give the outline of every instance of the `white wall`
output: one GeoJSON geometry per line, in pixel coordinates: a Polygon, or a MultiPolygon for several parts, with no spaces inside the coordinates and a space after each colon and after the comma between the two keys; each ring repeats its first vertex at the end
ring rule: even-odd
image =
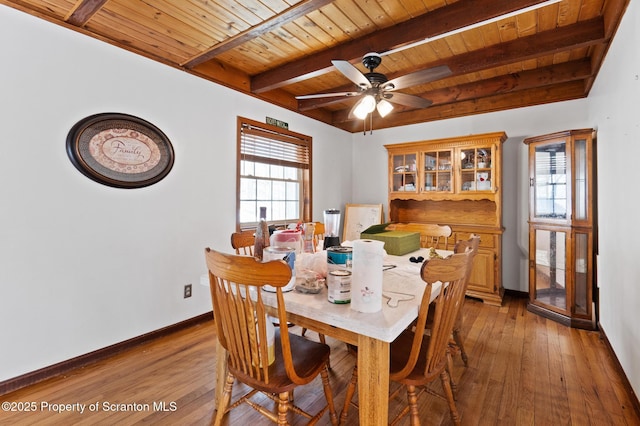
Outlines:
{"type": "Polygon", "coordinates": [[[620,27],[589,97],[589,118],[598,126],[598,186],[599,238],[598,279],[600,298],[600,322],[637,395],[640,395],[640,323],[638,314],[640,303],[640,250],[636,242],[640,239],[640,229],[638,225],[638,212],[640,208],[640,180],[636,167],[640,162],[640,118],[637,103],[640,98],[640,56],[637,51],[640,40],[640,5],[632,1],[629,5],[620,27]]]}
{"type": "Polygon", "coordinates": [[[351,134],[268,104],[0,5],[0,129],[0,180],[0,323],[5,324],[0,352],[0,382],[193,317],[211,310],[208,291],[198,283],[205,270],[203,249],[207,246],[230,251],[230,234],[235,228],[235,187],[236,117],[240,115],[263,122],[267,115],[288,122],[291,130],[313,136],[314,184],[314,220],[322,220],[322,209],[350,203],[351,185],[345,185],[340,170],[348,170],[351,163],[351,134]],[[175,167],[165,179],[150,187],[139,189],[115,189],[92,182],[77,171],[66,156],[65,139],[71,127],[80,119],[99,112],[123,112],[143,118],[158,126],[172,141],[176,155],[175,167]],[[185,283],[193,283],[193,298],[183,300],[182,289],[185,283]]]}

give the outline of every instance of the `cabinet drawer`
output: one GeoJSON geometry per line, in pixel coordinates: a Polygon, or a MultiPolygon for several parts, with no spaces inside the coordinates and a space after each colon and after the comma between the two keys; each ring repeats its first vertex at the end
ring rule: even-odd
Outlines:
{"type": "MultiPolygon", "coordinates": [[[[487,234],[477,233],[480,237],[479,247],[493,249],[497,247],[496,236],[492,234],[487,234]]],[[[455,238],[452,241],[450,238],[450,242],[453,242],[453,246],[458,240],[469,240],[471,233],[463,232],[457,232],[451,236],[455,238]]]]}

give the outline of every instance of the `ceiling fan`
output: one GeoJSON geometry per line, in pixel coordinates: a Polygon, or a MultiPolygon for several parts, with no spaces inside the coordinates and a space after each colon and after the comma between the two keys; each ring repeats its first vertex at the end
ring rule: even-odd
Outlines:
{"type": "Polygon", "coordinates": [[[449,76],[451,72],[448,66],[444,65],[418,71],[389,80],[385,75],[373,71],[380,65],[382,58],[378,53],[372,52],[363,56],[362,63],[370,71],[363,74],[349,62],[344,60],[333,60],[331,64],[357,86],[357,91],[341,92],[296,96],[297,99],[308,99],[328,97],[358,97],[363,96],[363,98],[353,106],[349,114],[350,118],[356,117],[363,120],[376,109],[381,117],[385,117],[393,108],[392,103],[403,105],[415,108],[424,108],[431,105],[433,101],[417,96],[395,92],[397,90],[432,81],[449,76]]]}

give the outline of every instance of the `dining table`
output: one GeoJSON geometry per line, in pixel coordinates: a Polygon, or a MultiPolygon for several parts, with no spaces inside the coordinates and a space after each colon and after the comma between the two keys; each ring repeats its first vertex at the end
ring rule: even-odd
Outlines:
{"type": "MultiPolygon", "coordinates": [[[[359,421],[359,425],[386,425],[388,420],[389,371],[390,345],[417,317],[426,284],[421,278],[420,273],[422,262],[415,262],[420,258],[429,259],[430,248],[423,248],[401,256],[385,255],[383,260],[382,301],[381,309],[374,313],[366,313],[355,311],[348,302],[340,304],[329,302],[326,287],[316,294],[303,293],[294,290],[284,293],[284,297],[288,321],[296,325],[357,346],[359,421]]],[[[221,395],[226,375],[226,360],[224,348],[218,343],[216,399],[221,395]]],[[[262,295],[270,315],[277,316],[276,294],[264,291],[262,295]]],[[[440,290],[440,283],[434,283],[430,298],[432,302],[440,290]]],[[[437,250],[438,254],[445,257],[454,252],[445,250],[437,250]]]]}

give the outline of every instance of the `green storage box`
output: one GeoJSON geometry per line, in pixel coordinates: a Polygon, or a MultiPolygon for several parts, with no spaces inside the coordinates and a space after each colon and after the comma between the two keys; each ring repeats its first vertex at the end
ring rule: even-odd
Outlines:
{"type": "Polygon", "coordinates": [[[360,239],[369,239],[382,241],[385,243],[384,248],[387,254],[400,256],[418,250],[420,247],[420,233],[416,232],[398,231],[386,231],[385,229],[388,224],[373,225],[360,234],[360,239]]]}

